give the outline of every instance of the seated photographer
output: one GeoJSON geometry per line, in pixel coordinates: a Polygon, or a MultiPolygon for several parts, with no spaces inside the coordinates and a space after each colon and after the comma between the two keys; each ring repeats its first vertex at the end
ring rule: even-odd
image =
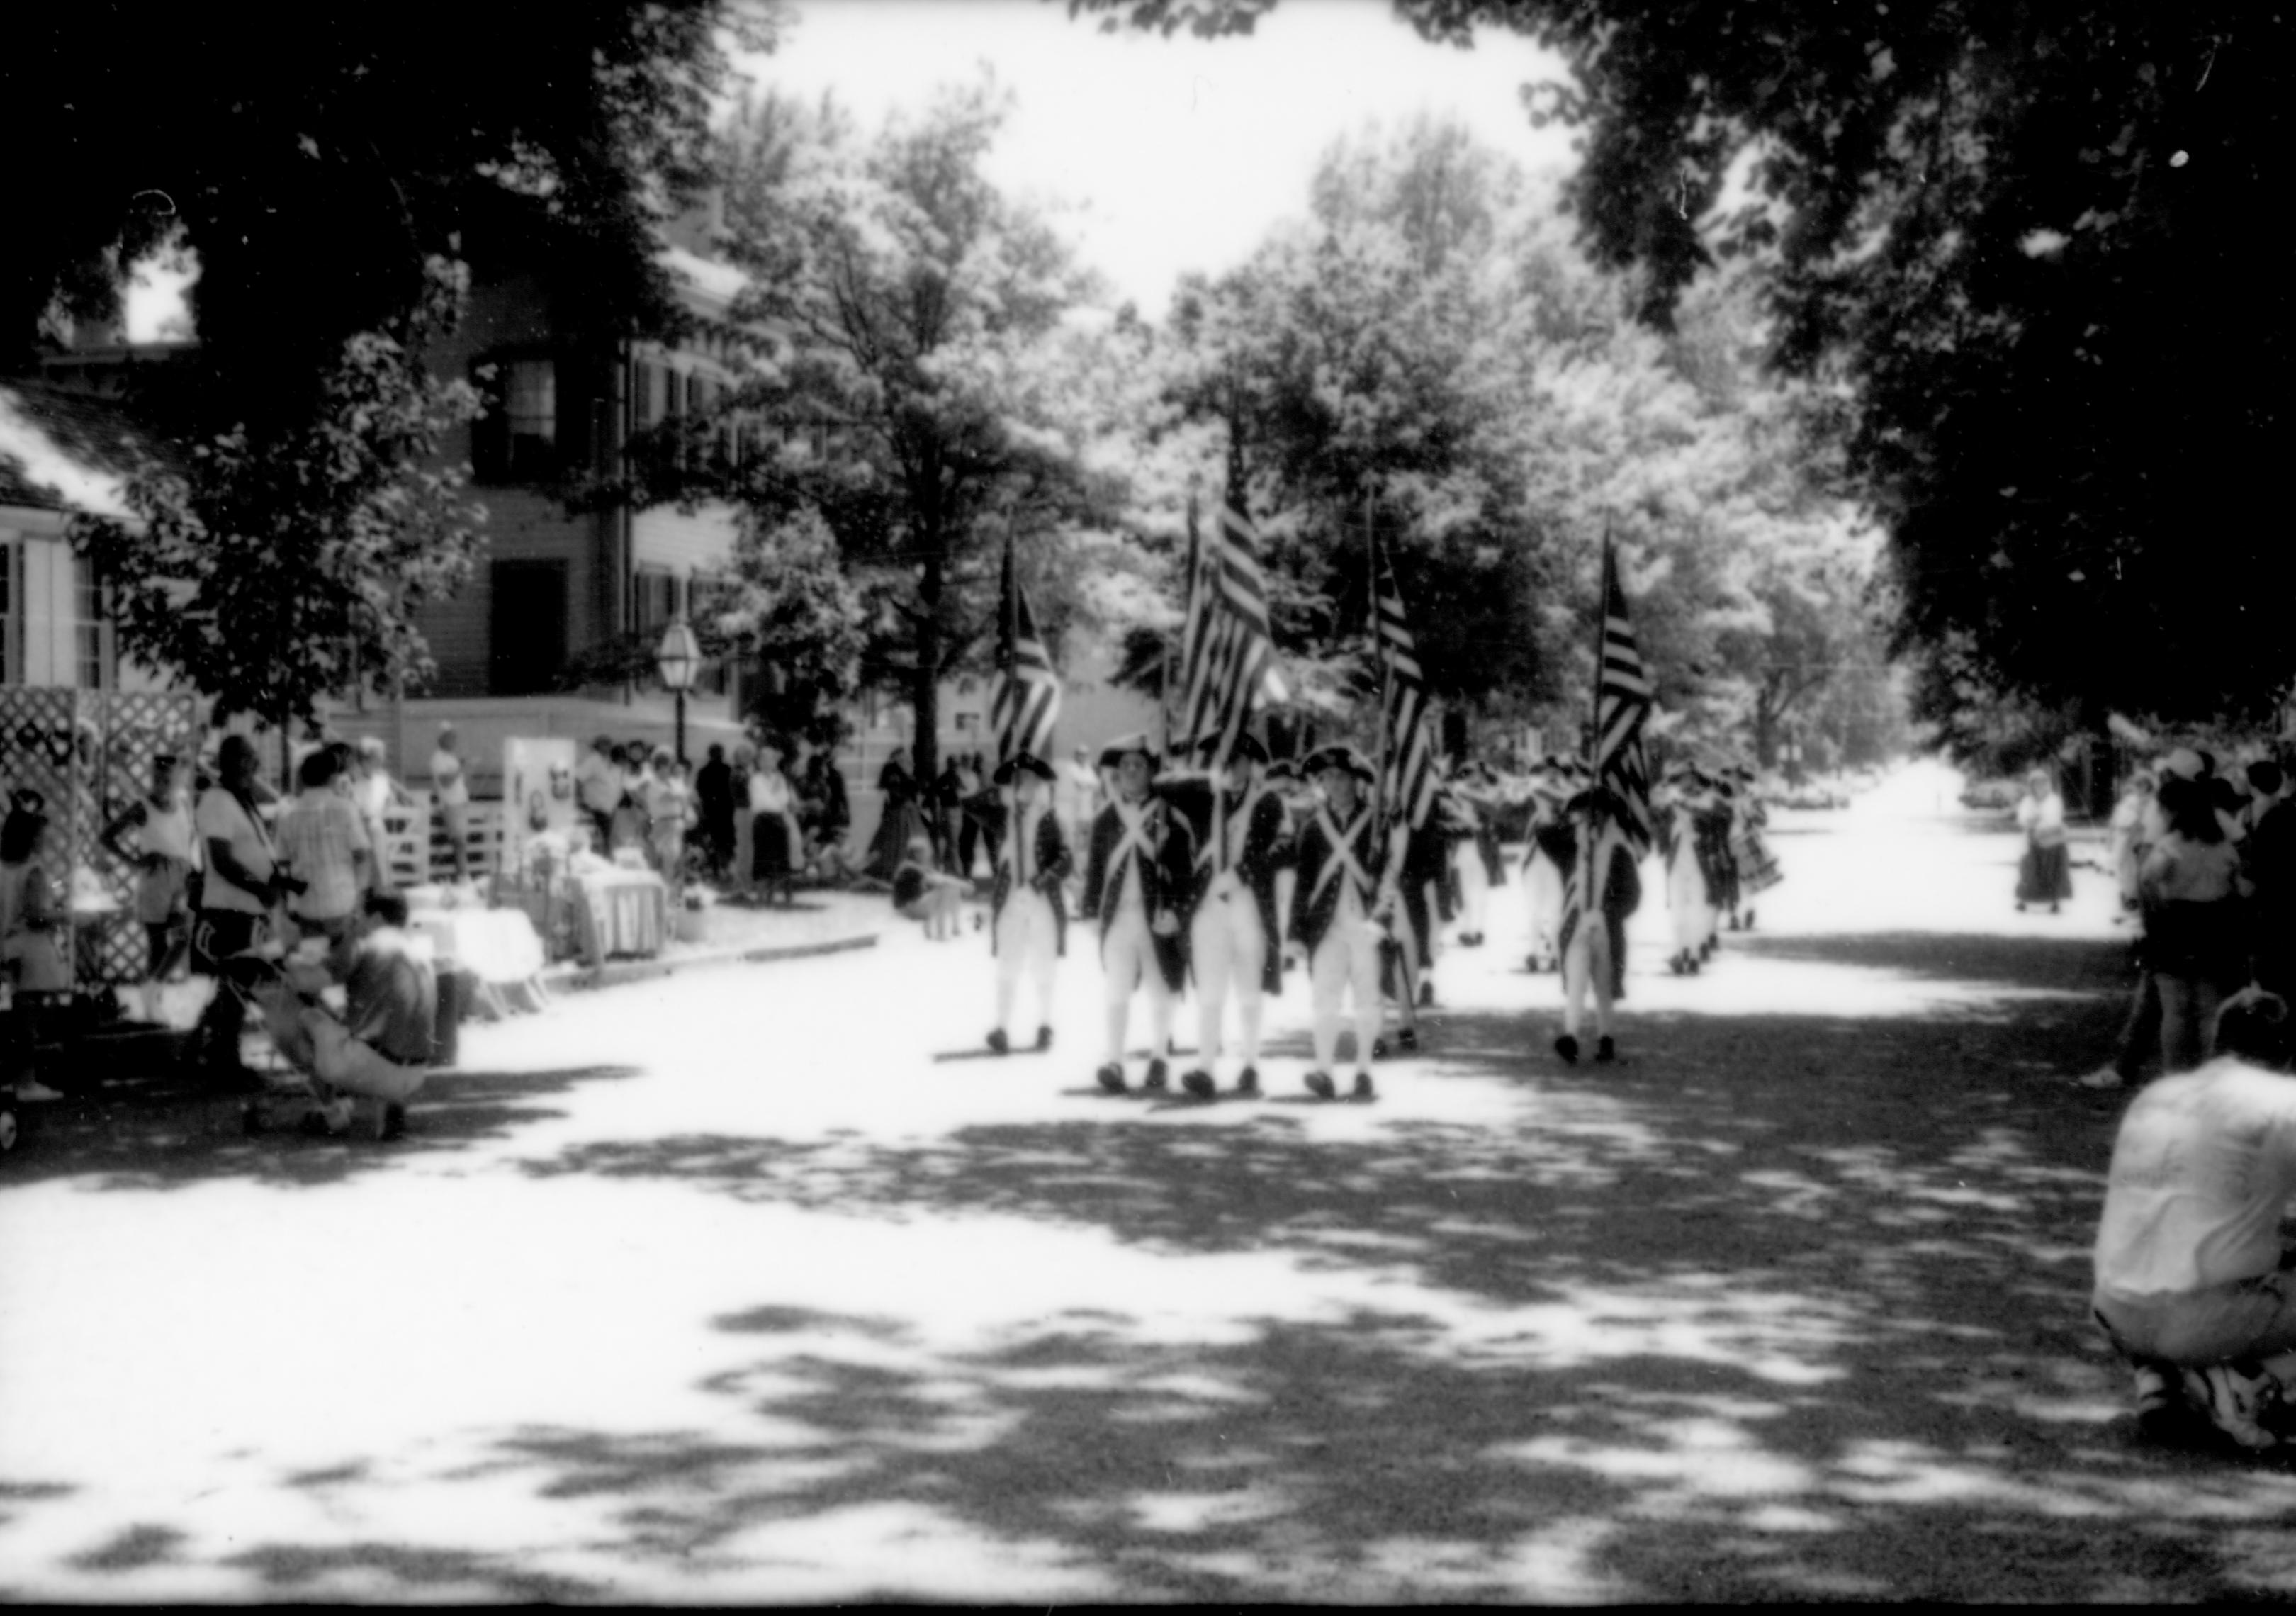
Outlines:
{"type": "Polygon", "coordinates": [[[2217,1056],[2193,1071],[2162,1078],[2135,1096],[2119,1128],[2095,1251],[2094,1316],[2134,1369],[2139,1424],[2157,1431],[2195,1410],[2243,1448],[2273,1448],[2279,1440],[2258,1422],[2296,1377],[2296,1282],[2286,1269],[2278,1226],[2296,1185],[2296,1079],[2283,1071],[2290,1028],[2288,1003],[2251,986],[2226,1000],[2216,1029],[2217,1056]]]}
{"type": "Polygon", "coordinates": [[[281,1054],[313,1077],[328,1131],[340,1133],[349,1125],[354,1096],[367,1096],[382,1102],[381,1131],[386,1136],[404,1124],[404,1103],[423,1086],[432,1053],[436,1014],[436,974],[426,947],[406,931],[406,903],[394,894],[369,894],[358,923],[330,945],[316,962],[291,960],[282,980],[262,997],[267,1024],[281,1054]],[[345,1007],[340,1018],[322,1002],[325,988],[340,983],[345,1007]]]}

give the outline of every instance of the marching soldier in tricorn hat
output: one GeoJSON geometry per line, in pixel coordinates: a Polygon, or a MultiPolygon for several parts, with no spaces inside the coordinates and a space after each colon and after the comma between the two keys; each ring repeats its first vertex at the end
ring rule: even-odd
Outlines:
{"type": "Polygon", "coordinates": [[[1308,759],[1304,771],[1322,786],[1325,797],[1299,834],[1296,855],[1297,880],[1288,922],[1287,946],[1306,955],[1312,985],[1315,1066],[1305,1080],[1309,1091],[1326,1099],[1335,1093],[1331,1071],[1336,1059],[1341,997],[1351,994],[1357,1070],[1353,1094],[1362,1099],[1374,1097],[1369,1065],[1382,1018],[1380,980],[1381,913],[1393,908],[1397,895],[1382,888],[1385,848],[1378,817],[1365,793],[1375,776],[1369,764],[1349,746],[1325,746],[1308,759]]]}
{"type": "MultiPolygon", "coordinates": [[[[1276,876],[1290,850],[1283,804],[1260,776],[1267,756],[1261,743],[1248,734],[1237,739],[1220,781],[1201,775],[1162,783],[1158,792],[1186,816],[1196,841],[1197,884],[1189,929],[1191,963],[1198,997],[1197,1063],[1183,1078],[1183,1087],[1200,1098],[1214,1095],[1225,1006],[1233,991],[1239,1019],[1237,1094],[1255,1095],[1264,994],[1281,992],[1280,939],[1276,906],[1276,876]]],[[[1208,758],[1216,742],[1207,741],[1198,750],[1208,758]]]]}
{"type": "Polygon", "coordinates": [[[1052,1046],[1053,992],[1056,959],[1064,953],[1066,915],[1062,889],[1074,865],[1049,795],[1056,775],[1051,765],[1023,750],[996,767],[990,788],[964,800],[964,809],[981,829],[996,866],[991,891],[992,950],[996,961],[996,1021],[988,1038],[988,1046],[1001,1055],[1009,1050],[1012,1016],[1022,973],[1032,979],[1040,1018],[1034,1046],[1041,1051],[1052,1046]]]}
{"type": "Polygon", "coordinates": [[[1099,757],[1100,767],[1115,774],[1115,792],[1094,824],[1079,915],[1098,921],[1106,986],[1107,1057],[1095,1075],[1102,1088],[1112,1093],[1124,1092],[1124,1046],[1130,1001],[1136,990],[1145,988],[1150,1009],[1151,1054],[1143,1087],[1152,1092],[1167,1088],[1173,999],[1184,985],[1186,964],[1185,913],[1194,878],[1194,844],[1186,820],[1149,790],[1160,760],[1142,734],[1133,734],[1111,743],[1099,757]]]}

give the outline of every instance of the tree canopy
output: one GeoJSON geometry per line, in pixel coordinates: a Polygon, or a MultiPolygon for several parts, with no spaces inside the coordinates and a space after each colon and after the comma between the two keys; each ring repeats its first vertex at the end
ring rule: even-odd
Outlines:
{"type": "Polygon", "coordinates": [[[1042,216],[999,193],[981,166],[1006,117],[1006,98],[989,82],[947,89],[914,119],[897,117],[865,136],[833,105],[807,108],[768,97],[730,131],[720,156],[726,185],[726,255],[750,276],[735,314],[776,333],[775,351],[727,402],[770,448],[706,474],[769,529],[816,512],[861,603],[860,681],[901,691],[915,716],[919,767],[931,767],[939,681],[962,667],[985,668],[991,652],[1002,544],[1013,540],[1041,617],[1058,626],[1078,589],[1062,579],[1114,518],[1120,470],[1096,445],[1123,427],[1125,384],[1138,332],[1076,323],[1095,287],[1042,216]]]}
{"type": "Polygon", "coordinates": [[[642,326],[674,319],[675,295],[655,260],[654,217],[708,176],[710,103],[730,72],[726,43],[768,44],[780,16],[777,0],[572,0],[539,7],[508,3],[375,6],[319,0],[288,10],[196,5],[38,5],[11,18],[9,49],[0,53],[0,145],[12,153],[14,233],[0,264],[0,369],[28,360],[60,317],[102,320],[116,315],[125,277],[136,261],[169,247],[198,256],[191,293],[207,416],[218,426],[242,424],[258,439],[308,424],[345,339],[368,330],[397,333],[425,301],[427,262],[460,255],[462,232],[508,214],[546,234],[553,254],[604,318],[642,326]]]}
{"type": "MultiPolygon", "coordinates": [[[[1580,126],[1585,160],[1570,190],[1585,242],[1599,262],[1641,272],[1643,317],[1664,326],[1700,272],[1737,256],[1759,265],[1776,319],[1770,354],[1788,372],[1839,381],[1844,471],[1888,529],[1901,644],[1956,662],[1949,680],[2083,709],[2093,726],[2108,706],[2186,718],[2268,706],[2296,669],[2296,634],[2244,586],[2271,574],[2278,544],[2259,520],[2282,422],[2296,238],[2268,225],[2291,183],[2292,18],[2246,5],[2082,0],[2054,6],[1959,0],[1873,6],[1713,0],[1650,8],[1614,0],[1398,0],[1396,9],[1430,39],[1464,44],[1480,25],[1515,29],[1559,50],[1570,78],[1525,88],[1529,115],[1580,126]]],[[[1070,10],[1165,31],[1246,32],[1270,0],[1070,0],[1070,10]]]]}

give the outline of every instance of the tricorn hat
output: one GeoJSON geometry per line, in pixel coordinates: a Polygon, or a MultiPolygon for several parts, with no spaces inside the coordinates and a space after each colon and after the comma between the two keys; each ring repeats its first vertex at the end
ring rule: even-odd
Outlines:
{"type": "Polygon", "coordinates": [[[1048,783],[1056,780],[1055,771],[1048,763],[1022,749],[997,765],[993,772],[991,783],[1000,786],[1013,783],[1020,773],[1025,772],[1048,783]]]}
{"type": "Polygon", "coordinates": [[[1300,774],[1299,764],[1293,759],[1287,758],[1275,760],[1269,764],[1266,771],[1266,779],[1271,783],[1299,780],[1300,774]]]}
{"type": "Polygon", "coordinates": [[[1345,771],[1367,783],[1377,778],[1369,762],[1353,747],[1343,744],[1331,744],[1319,749],[1305,759],[1301,768],[1310,777],[1334,769],[1345,771]]]}
{"type": "Polygon", "coordinates": [[[1099,753],[1098,767],[1110,769],[1116,767],[1124,757],[1136,753],[1144,756],[1152,771],[1160,766],[1160,756],[1149,742],[1144,732],[1132,732],[1109,742],[1099,753]]]}

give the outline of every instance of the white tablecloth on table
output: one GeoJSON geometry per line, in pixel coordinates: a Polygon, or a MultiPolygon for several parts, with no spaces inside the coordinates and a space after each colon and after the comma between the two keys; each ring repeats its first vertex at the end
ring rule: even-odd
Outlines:
{"type": "Polygon", "coordinates": [[[527,915],[519,909],[463,909],[422,911],[409,916],[409,930],[431,940],[440,960],[469,971],[485,984],[522,983],[538,975],[545,962],[544,945],[527,915]]]}
{"type": "Polygon", "coordinates": [[[576,908],[576,927],[582,959],[594,965],[614,955],[653,956],[660,952],[668,932],[668,887],[660,875],[649,871],[611,869],[577,877],[579,898],[576,908]]]}

